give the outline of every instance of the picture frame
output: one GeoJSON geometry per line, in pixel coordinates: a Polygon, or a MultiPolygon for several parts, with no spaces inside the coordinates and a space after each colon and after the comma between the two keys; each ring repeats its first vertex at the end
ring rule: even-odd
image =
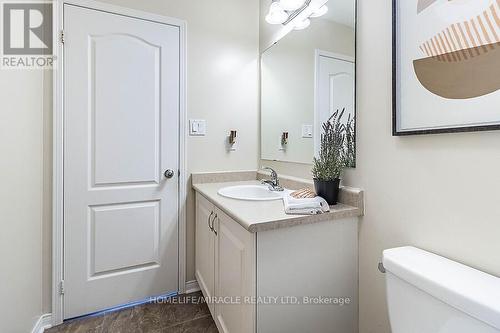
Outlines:
{"type": "Polygon", "coordinates": [[[452,2],[444,0],[392,0],[392,103],[392,136],[399,136],[500,130],[500,78],[500,63],[500,25],[497,19],[500,14],[500,3],[496,0],[480,0],[473,4],[481,14],[470,13],[471,21],[459,21],[449,29],[444,23],[431,20],[435,10],[442,17],[444,9],[453,14],[453,10],[459,11],[457,18],[463,17],[465,8],[460,8],[452,2]],[[421,42],[426,39],[417,35],[423,30],[428,34],[433,25],[438,33],[431,40],[431,45],[421,42]],[[494,77],[487,82],[474,87],[474,80],[478,81],[485,75],[494,77]],[[447,84],[455,78],[467,80],[465,86],[459,87],[455,84],[447,84]],[[412,59],[408,56],[422,51],[421,58],[412,59]],[[405,21],[405,29],[401,31],[400,21],[405,21]],[[410,69],[410,61],[413,61],[413,74],[410,69]],[[474,24],[483,28],[472,29],[474,24]],[[488,36],[493,43],[486,43],[488,36]],[[421,43],[417,49],[419,38],[421,43]],[[466,32],[470,28],[470,35],[466,32]],[[447,8],[443,6],[456,6],[447,8]]]}

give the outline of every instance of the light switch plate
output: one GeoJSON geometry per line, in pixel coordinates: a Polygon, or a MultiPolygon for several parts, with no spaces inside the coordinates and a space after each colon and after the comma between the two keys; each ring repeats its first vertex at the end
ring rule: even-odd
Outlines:
{"type": "Polygon", "coordinates": [[[313,125],[302,125],[302,138],[312,138],[313,136],[313,125]]]}
{"type": "Polygon", "coordinates": [[[189,122],[189,135],[192,136],[205,136],[206,134],[206,121],[204,120],[194,119],[190,119],[189,122]]]}

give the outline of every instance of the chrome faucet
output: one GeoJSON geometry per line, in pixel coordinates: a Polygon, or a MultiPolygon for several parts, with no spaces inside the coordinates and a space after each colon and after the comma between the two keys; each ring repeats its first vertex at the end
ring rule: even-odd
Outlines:
{"type": "Polygon", "coordinates": [[[271,172],[271,180],[266,180],[262,179],[261,182],[263,184],[269,185],[268,186],[271,191],[275,191],[279,192],[284,191],[284,188],[280,186],[279,180],[277,172],[273,169],[269,167],[265,167],[261,170],[267,170],[271,172]]]}

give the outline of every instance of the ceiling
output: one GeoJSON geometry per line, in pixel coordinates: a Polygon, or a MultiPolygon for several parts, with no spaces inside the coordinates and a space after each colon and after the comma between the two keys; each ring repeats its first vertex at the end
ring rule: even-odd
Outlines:
{"type": "Polygon", "coordinates": [[[349,27],[354,28],[355,24],[355,0],[329,0],[327,4],[329,8],[328,13],[324,17],[325,19],[349,26],[349,27]]]}

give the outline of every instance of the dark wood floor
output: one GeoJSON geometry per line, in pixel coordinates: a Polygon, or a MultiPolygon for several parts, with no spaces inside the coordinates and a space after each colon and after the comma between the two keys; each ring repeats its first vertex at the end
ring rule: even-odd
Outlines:
{"type": "Polygon", "coordinates": [[[47,333],[166,333],[217,333],[218,331],[206,304],[202,301],[202,297],[201,293],[194,293],[175,297],[168,301],[141,305],[126,309],[96,316],[68,321],[61,325],[45,331],[47,333]]]}

